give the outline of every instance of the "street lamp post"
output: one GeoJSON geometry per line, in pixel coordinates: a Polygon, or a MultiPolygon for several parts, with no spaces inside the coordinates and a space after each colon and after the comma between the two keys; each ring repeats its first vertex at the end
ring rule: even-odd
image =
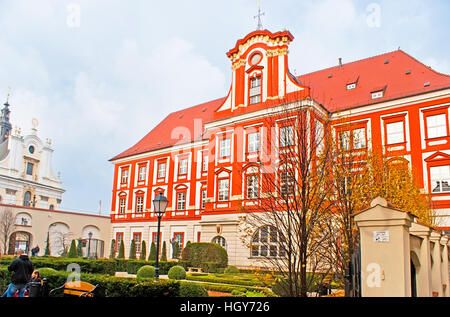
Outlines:
{"type": "Polygon", "coordinates": [[[159,280],[159,256],[160,234],[160,226],[161,218],[165,213],[166,208],[168,204],[168,201],[166,197],[162,195],[162,191],[153,201],[154,207],[154,212],[157,217],[158,221],[157,230],[157,243],[156,247],[157,255],[156,253],[155,274],[155,280],[159,280]]]}
{"type": "Polygon", "coordinates": [[[90,258],[90,253],[91,239],[93,234],[91,233],[93,232],[89,232],[88,235],[88,249],[87,254],[89,260],[90,258]]]}

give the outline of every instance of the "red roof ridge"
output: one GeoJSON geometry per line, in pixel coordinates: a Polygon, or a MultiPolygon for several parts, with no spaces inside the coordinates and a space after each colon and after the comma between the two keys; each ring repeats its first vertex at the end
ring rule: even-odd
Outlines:
{"type": "MultiPolygon", "coordinates": [[[[362,62],[385,55],[394,54],[392,53],[400,52],[406,55],[425,67],[440,75],[449,76],[450,78],[450,75],[448,74],[438,72],[428,65],[426,65],[422,62],[418,60],[414,57],[401,49],[396,49],[398,50],[395,50],[375,55],[361,59],[352,61],[351,62],[343,63],[342,66],[357,63],[362,62]]],[[[307,73],[297,76],[299,80],[301,76],[302,77],[314,74],[319,72],[323,72],[327,70],[330,70],[335,68],[339,68],[339,65],[334,65],[336,66],[331,66],[326,68],[307,73]]]]}

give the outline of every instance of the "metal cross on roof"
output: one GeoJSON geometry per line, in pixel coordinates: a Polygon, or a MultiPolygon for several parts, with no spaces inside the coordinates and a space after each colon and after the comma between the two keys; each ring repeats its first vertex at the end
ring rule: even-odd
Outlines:
{"type": "Polygon", "coordinates": [[[258,10],[258,14],[255,16],[254,17],[255,19],[258,18],[258,21],[257,30],[262,30],[263,28],[261,20],[261,16],[262,16],[266,13],[262,12],[261,14],[260,4],[259,0],[257,4],[258,10]]]}

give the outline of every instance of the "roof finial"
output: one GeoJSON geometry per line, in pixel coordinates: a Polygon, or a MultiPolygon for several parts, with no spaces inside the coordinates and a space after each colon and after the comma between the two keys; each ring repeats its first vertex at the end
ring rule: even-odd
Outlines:
{"type": "Polygon", "coordinates": [[[260,1],[258,1],[256,6],[258,7],[258,14],[255,16],[254,17],[255,19],[258,18],[258,21],[257,30],[262,30],[263,28],[261,20],[261,16],[262,16],[266,13],[262,12],[261,14],[260,3],[260,1]]]}

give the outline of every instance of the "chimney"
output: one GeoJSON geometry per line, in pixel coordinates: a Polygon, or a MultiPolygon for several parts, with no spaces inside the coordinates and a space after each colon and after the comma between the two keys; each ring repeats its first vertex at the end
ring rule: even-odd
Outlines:
{"type": "Polygon", "coordinates": [[[342,57],[338,58],[339,66],[340,69],[342,66],[342,58],[340,58],[342,57]]]}

